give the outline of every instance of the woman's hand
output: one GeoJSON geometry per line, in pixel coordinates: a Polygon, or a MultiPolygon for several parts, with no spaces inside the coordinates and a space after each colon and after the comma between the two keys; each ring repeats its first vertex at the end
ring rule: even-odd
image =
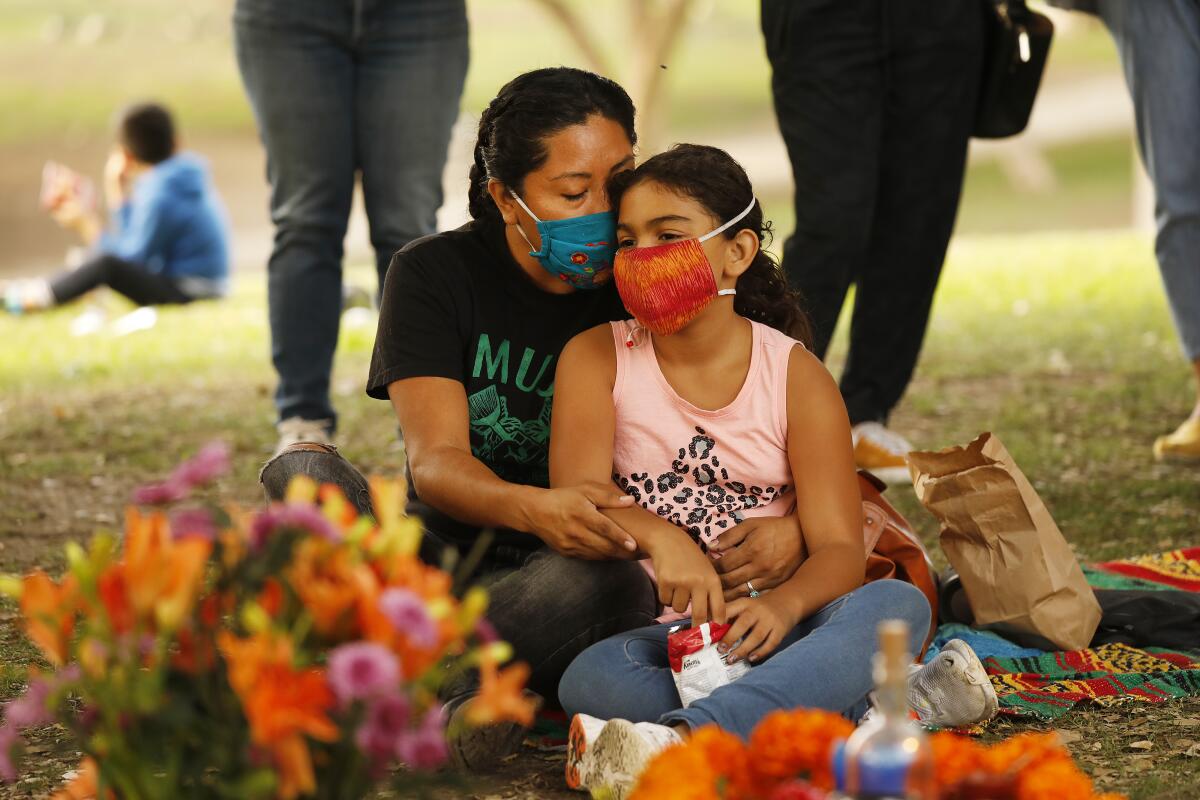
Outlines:
{"type": "Polygon", "coordinates": [[[633,504],[633,498],[621,492],[614,485],[589,482],[575,486],[544,490],[539,490],[525,512],[529,522],[527,528],[554,550],[564,556],[596,560],[631,558],[638,547],[628,532],[598,511],[603,508],[627,508],[633,504]]]}
{"type": "Polygon", "coordinates": [[[745,658],[752,662],[760,662],[776,649],[782,640],[799,622],[799,618],[778,599],[772,599],[771,594],[755,598],[740,598],[728,604],[728,614],[734,621],[717,647],[723,653],[728,652],[741,639],[740,643],[728,658],[729,663],[745,658]]]}
{"type": "Polygon", "coordinates": [[[719,536],[711,548],[722,556],[714,562],[724,588],[724,600],[731,601],[749,595],[748,582],[753,584],[755,590],[761,592],[778,586],[793,575],[807,555],[803,534],[796,515],[790,514],[783,517],[768,517],[750,518],[719,536]]]}
{"type": "Polygon", "coordinates": [[[685,532],[679,530],[677,534],[655,538],[649,553],[653,564],[660,602],[680,613],[686,612],[690,602],[693,624],[700,624],[707,621],[724,622],[726,617],[725,603],[719,578],[711,561],[690,538],[685,532]]]}
{"type": "Polygon", "coordinates": [[[110,211],[115,211],[126,201],[128,193],[128,173],[130,166],[128,157],[122,148],[116,148],[109,154],[104,167],[104,184],[106,204],[110,211]]]}

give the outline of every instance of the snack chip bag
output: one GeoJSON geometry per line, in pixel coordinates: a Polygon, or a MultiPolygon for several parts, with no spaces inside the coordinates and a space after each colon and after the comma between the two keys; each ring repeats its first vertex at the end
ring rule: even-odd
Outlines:
{"type": "Polygon", "coordinates": [[[706,696],[717,688],[732,682],[746,674],[750,668],[746,661],[740,660],[730,664],[716,646],[731,627],[727,624],[706,622],[697,627],[692,626],[671,628],[668,635],[668,656],[672,673],[683,708],[706,696]]]}

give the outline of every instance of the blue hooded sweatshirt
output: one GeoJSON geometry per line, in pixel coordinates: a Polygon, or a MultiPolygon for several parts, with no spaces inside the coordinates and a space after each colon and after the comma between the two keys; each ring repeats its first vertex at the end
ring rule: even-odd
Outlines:
{"type": "Polygon", "coordinates": [[[179,153],[157,164],[137,178],[125,203],[113,214],[111,223],[98,243],[98,250],[137,264],[148,271],[175,279],[183,291],[197,298],[221,296],[227,293],[229,280],[229,235],[225,212],[210,180],[205,162],[195,154],[179,153]]]}

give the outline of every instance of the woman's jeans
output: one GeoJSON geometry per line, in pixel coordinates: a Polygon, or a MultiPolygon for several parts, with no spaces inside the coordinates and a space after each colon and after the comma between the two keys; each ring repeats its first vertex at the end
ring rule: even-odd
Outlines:
{"type": "Polygon", "coordinates": [[[1200,0],[1099,0],[1098,11],[1115,39],[1134,106],[1139,150],[1155,189],[1157,230],[1156,252],[1171,311],[1186,356],[1193,361],[1200,359],[1200,0]]]}
{"type": "Polygon", "coordinates": [[[268,266],[268,298],[273,360],[279,379],[275,400],[280,418],[336,419],[329,397],[329,384],[342,307],[342,256],[356,173],[361,172],[363,195],[380,286],[392,255],[411,240],[435,232],[437,211],[442,202],[441,180],[452,126],[457,116],[468,63],[468,31],[465,0],[237,0],[234,19],[236,58],[266,150],[275,238],[268,266]]]}
{"type": "Polygon", "coordinates": [[[582,713],[604,719],[619,718],[670,725],[684,722],[693,729],[713,723],[746,739],[764,716],[777,709],[816,708],[841,713],[856,720],[867,710],[866,696],[873,687],[872,657],[877,648],[877,625],[886,619],[903,619],[910,627],[910,652],[917,653],[927,635],[930,622],[930,607],[923,594],[911,584],[891,579],[873,582],[835,600],[795,627],[766,660],[750,669],[749,673],[682,710],[667,658],[667,632],[679,622],[658,625],[616,635],[587,649],[566,669],[559,686],[559,701],[569,714],[582,713]]]}

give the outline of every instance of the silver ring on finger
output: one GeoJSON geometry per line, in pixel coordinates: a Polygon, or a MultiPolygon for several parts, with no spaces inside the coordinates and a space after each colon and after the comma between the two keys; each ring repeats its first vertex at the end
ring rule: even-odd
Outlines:
{"type": "Polygon", "coordinates": [[[746,586],[749,592],[749,597],[753,599],[758,597],[760,593],[756,590],[755,590],[750,581],[746,581],[746,586]]]}

